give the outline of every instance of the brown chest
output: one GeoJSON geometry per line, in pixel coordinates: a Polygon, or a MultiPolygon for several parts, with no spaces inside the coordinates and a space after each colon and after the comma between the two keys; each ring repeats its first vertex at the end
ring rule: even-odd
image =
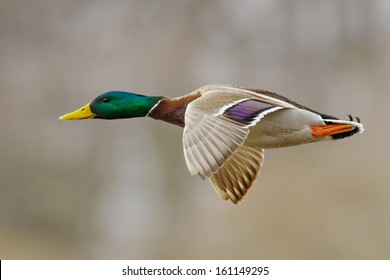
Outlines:
{"type": "Polygon", "coordinates": [[[164,98],[158,103],[156,107],[151,110],[147,116],[160,120],[182,127],[184,127],[185,123],[185,112],[188,105],[190,103],[201,96],[200,91],[195,93],[178,98],[171,99],[169,98],[164,98]]]}

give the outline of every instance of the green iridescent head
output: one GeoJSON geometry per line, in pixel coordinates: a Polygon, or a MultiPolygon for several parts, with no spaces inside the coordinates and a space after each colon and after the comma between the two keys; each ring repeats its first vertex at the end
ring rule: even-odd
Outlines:
{"type": "Polygon", "coordinates": [[[97,119],[118,119],[140,117],[146,117],[151,110],[163,97],[157,96],[147,96],[121,91],[112,91],[103,94],[95,98],[91,102],[80,109],[60,117],[60,120],[75,120],[96,118],[97,119]]]}

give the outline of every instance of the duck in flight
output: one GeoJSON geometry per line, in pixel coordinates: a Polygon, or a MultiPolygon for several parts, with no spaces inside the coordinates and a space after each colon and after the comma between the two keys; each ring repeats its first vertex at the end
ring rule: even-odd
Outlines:
{"type": "Polygon", "coordinates": [[[348,120],[341,120],[335,117],[317,112],[273,92],[239,86],[220,84],[214,84],[205,86],[181,97],[173,98],[162,96],[146,96],[127,92],[115,91],[105,93],[97,97],[80,109],[60,117],[60,120],[105,119],[118,119],[140,117],[149,117],[167,122],[184,128],[182,139],[185,161],[191,175],[198,175],[203,179],[209,178],[214,188],[221,198],[231,201],[236,204],[243,199],[255,180],[261,169],[264,157],[264,149],[285,147],[315,142],[340,139],[351,136],[364,130],[359,118],[353,119],[350,115],[348,120]]]}

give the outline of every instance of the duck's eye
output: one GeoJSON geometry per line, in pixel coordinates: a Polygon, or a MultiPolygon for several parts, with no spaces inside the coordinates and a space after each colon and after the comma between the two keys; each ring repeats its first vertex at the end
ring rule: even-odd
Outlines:
{"type": "Polygon", "coordinates": [[[105,103],[106,103],[110,100],[109,99],[105,97],[106,98],[102,98],[101,101],[105,103]]]}

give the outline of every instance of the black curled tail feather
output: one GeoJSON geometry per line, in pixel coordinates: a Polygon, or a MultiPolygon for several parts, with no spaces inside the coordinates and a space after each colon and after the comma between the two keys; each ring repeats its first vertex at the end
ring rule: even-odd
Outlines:
{"type": "Polygon", "coordinates": [[[326,124],[341,123],[350,124],[354,126],[354,129],[350,131],[331,135],[332,139],[336,140],[341,139],[352,136],[353,135],[357,133],[365,131],[364,130],[363,125],[362,125],[359,117],[355,117],[356,121],[353,120],[355,119],[351,116],[353,115],[348,115],[349,121],[344,121],[334,117],[322,114],[321,115],[321,116],[326,124]]]}

